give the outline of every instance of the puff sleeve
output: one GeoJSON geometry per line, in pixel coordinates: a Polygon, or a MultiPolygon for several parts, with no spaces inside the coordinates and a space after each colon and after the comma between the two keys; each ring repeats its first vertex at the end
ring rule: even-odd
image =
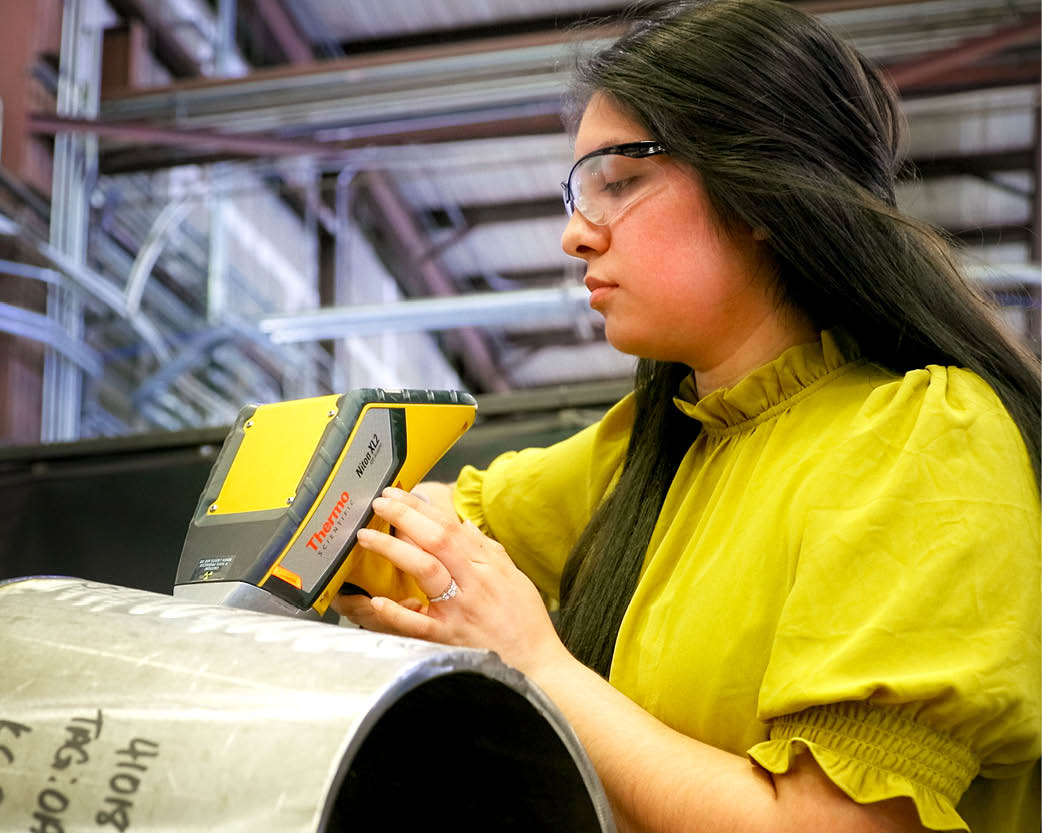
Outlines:
{"type": "Polygon", "coordinates": [[[910,795],[927,828],[969,830],[970,819],[961,815],[960,802],[974,779],[1027,779],[1039,756],[1040,710],[1040,525],[1038,489],[1020,433],[989,386],[969,371],[931,366],[876,389],[861,408],[852,431],[801,494],[803,533],[792,585],[783,607],[759,693],[758,717],[769,725],[769,739],[748,750],[751,758],[773,773],[785,773],[795,755],[808,749],[832,781],[860,803],[910,795]]]}
{"type": "Polygon", "coordinates": [[[482,531],[502,544],[518,567],[532,580],[548,600],[557,600],[563,563],[598,505],[613,487],[623,462],[633,420],[633,399],[631,394],[610,409],[600,421],[547,448],[531,448],[498,456],[484,472],[467,465],[458,476],[453,501],[458,515],[475,523],[482,531]]]}

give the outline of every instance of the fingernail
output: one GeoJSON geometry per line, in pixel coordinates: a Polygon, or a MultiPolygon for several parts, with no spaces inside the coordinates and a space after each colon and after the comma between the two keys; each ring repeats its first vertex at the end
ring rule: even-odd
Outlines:
{"type": "Polygon", "coordinates": [[[360,539],[372,538],[375,534],[374,531],[366,527],[364,527],[359,529],[356,536],[360,539]]]}
{"type": "Polygon", "coordinates": [[[392,486],[388,486],[383,491],[383,495],[390,497],[403,497],[408,494],[404,491],[392,486]]]}
{"type": "Polygon", "coordinates": [[[376,510],[387,507],[389,504],[389,499],[381,497],[376,497],[372,503],[372,507],[376,510]]]}

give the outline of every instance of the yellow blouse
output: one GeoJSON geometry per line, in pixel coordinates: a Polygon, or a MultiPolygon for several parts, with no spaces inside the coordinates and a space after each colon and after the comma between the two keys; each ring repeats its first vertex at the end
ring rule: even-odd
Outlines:
{"type": "MultiPolygon", "coordinates": [[[[910,795],[928,829],[1013,833],[1039,829],[1040,682],[1040,504],[1029,459],[1019,431],[990,387],[969,370],[932,366],[897,376],[858,357],[857,348],[842,333],[826,331],[819,343],[794,348],[734,385],[696,401],[690,378],[682,386],[675,405],[702,427],[676,474],[657,521],[636,591],[621,626],[610,675],[612,684],[666,724],[692,737],[752,759],[773,773],[785,772],[796,753],[808,748],[831,779],[858,802],[910,795]]],[[[551,447],[504,454],[483,471],[463,469],[455,493],[456,509],[500,542],[547,596],[556,597],[563,562],[595,507],[616,479],[633,421],[633,400],[627,396],[598,423],[551,447]]]]}

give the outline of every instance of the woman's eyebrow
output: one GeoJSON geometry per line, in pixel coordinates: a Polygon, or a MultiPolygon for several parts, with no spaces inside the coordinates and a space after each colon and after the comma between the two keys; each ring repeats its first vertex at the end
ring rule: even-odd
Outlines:
{"type": "Polygon", "coordinates": [[[618,145],[627,144],[637,141],[647,141],[643,139],[625,138],[612,137],[597,144],[598,145],[588,150],[584,153],[580,155],[576,155],[576,159],[582,158],[592,153],[611,147],[618,145]]]}

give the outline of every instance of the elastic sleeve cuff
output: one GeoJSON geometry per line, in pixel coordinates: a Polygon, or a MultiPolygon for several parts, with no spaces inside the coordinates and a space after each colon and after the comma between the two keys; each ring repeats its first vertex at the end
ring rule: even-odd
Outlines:
{"type": "Polygon", "coordinates": [[[468,520],[475,524],[484,534],[492,536],[485,516],[482,495],[483,477],[484,473],[473,466],[466,464],[459,473],[452,496],[454,508],[461,519],[468,520]]]}
{"type": "Polygon", "coordinates": [[[814,707],[794,714],[779,716],[771,721],[770,738],[747,751],[750,758],[773,774],[785,774],[800,751],[808,750],[831,781],[858,803],[869,803],[902,796],[913,798],[923,826],[935,830],[970,830],[955,808],[979,769],[979,761],[969,747],[890,708],[859,702],[848,702],[814,707]]]}

